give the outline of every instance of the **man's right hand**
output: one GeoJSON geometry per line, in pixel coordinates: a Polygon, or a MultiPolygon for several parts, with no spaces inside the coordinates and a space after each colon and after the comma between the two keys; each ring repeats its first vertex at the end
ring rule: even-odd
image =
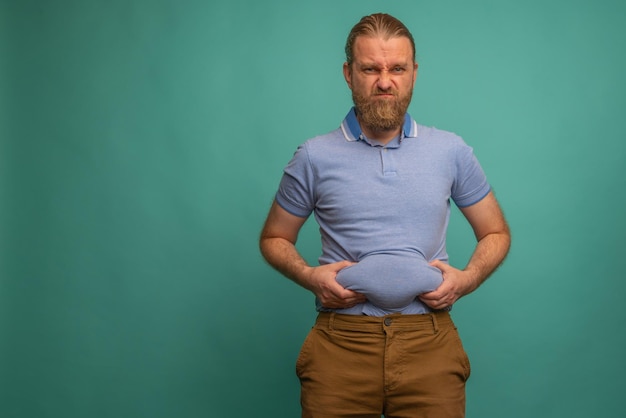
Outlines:
{"type": "Polygon", "coordinates": [[[367,300],[365,295],[343,288],[336,280],[336,276],[339,271],[356,263],[348,261],[342,261],[315,267],[310,267],[310,272],[307,278],[307,288],[313,292],[319,300],[323,307],[334,309],[342,309],[352,307],[367,300]]]}
{"type": "Polygon", "coordinates": [[[291,214],[274,202],[269,213],[260,238],[260,249],[266,260],[275,268],[287,277],[314,293],[324,307],[335,309],[349,308],[366,301],[366,296],[342,287],[336,280],[337,273],[342,269],[356,263],[348,261],[342,261],[315,267],[309,266],[298,252],[295,246],[298,234],[306,219],[291,214]]]}

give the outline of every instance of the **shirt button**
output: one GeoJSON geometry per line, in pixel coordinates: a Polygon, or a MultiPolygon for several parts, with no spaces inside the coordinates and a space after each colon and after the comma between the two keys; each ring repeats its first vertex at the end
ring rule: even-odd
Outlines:
{"type": "Polygon", "coordinates": [[[390,326],[392,323],[393,322],[391,318],[386,318],[384,319],[384,323],[386,326],[390,326]]]}

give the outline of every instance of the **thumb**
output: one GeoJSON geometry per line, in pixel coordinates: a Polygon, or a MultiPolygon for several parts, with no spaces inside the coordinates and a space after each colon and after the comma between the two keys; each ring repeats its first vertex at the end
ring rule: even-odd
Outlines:
{"type": "Polygon", "coordinates": [[[449,265],[438,259],[437,258],[429,263],[429,265],[434,267],[437,268],[443,272],[449,267],[449,265]]]}
{"type": "Polygon", "coordinates": [[[345,260],[334,263],[336,271],[338,271],[342,270],[342,269],[353,265],[357,263],[351,261],[345,260]]]}

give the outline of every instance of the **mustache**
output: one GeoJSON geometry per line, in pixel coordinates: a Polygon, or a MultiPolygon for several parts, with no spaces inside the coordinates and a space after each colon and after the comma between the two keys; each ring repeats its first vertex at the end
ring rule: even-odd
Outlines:
{"type": "Polygon", "coordinates": [[[394,95],[392,96],[397,96],[399,95],[398,91],[392,88],[385,90],[379,88],[375,88],[372,92],[372,95],[389,94],[394,95]]]}

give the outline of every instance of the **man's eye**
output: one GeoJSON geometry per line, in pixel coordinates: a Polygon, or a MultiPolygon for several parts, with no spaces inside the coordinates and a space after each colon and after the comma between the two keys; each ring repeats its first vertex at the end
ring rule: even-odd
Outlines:
{"type": "Polygon", "coordinates": [[[373,73],[375,72],[374,68],[373,68],[368,67],[363,69],[364,72],[370,74],[368,73],[373,73]]]}
{"type": "Polygon", "coordinates": [[[404,71],[404,68],[402,67],[395,67],[391,70],[396,73],[400,73],[404,71]]]}

